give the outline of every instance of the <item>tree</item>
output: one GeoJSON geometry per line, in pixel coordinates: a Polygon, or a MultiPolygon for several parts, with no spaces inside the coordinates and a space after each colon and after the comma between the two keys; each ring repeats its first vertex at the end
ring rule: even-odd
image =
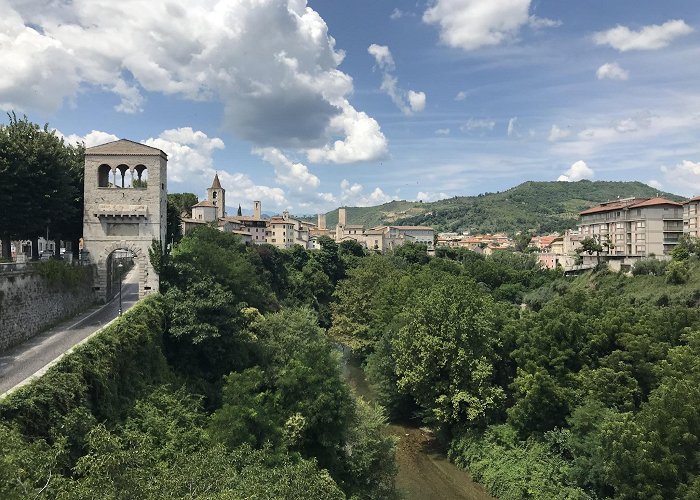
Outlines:
{"type": "Polygon", "coordinates": [[[195,194],[191,193],[168,193],[168,202],[172,204],[177,210],[178,215],[185,214],[189,217],[191,217],[191,208],[198,203],[198,198],[195,194]]]}
{"type": "Polygon", "coordinates": [[[599,241],[592,237],[587,237],[580,241],[580,246],[576,253],[582,254],[580,253],[586,253],[590,256],[595,253],[597,258],[597,265],[600,265],[600,254],[603,250],[603,246],[599,242],[599,241]]]}
{"type": "Polygon", "coordinates": [[[419,405],[424,407],[426,420],[441,425],[451,425],[464,422],[469,425],[482,426],[490,422],[499,411],[505,395],[504,390],[495,383],[495,366],[497,362],[497,314],[490,297],[479,290],[475,283],[462,277],[448,277],[444,276],[410,304],[410,319],[392,340],[392,349],[396,364],[397,385],[399,389],[410,393],[419,405]]]}
{"type": "Polygon", "coordinates": [[[0,212],[13,215],[0,218],[0,236],[3,242],[3,257],[9,257],[10,240],[16,238],[33,239],[33,257],[38,258],[37,237],[49,233],[49,237],[77,239],[82,230],[83,160],[83,146],[69,146],[46,125],[42,128],[24,118],[20,120],[11,113],[8,125],[0,126],[0,212]]]}

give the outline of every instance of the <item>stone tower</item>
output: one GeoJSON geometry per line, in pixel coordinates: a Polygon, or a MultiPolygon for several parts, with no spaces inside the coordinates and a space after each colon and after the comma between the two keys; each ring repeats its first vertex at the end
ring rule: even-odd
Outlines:
{"type": "Polygon", "coordinates": [[[211,187],[207,189],[207,193],[208,201],[214,204],[217,209],[217,218],[222,218],[226,216],[225,207],[225,191],[222,187],[217,173],[215,176],[211,187]]]}
{"type": "Polygon", "coordinates": [[[139,298],[159,290],[159,279],[150,262],[148,251],[153,240],[160,240],[163,249],[166,243],[167,191],[167,155],[159,149],[123,139],[86,149],[85,155],[83,249],[85,258],[97,267],[94,289],[98,298],[104,300],[109,298],[112,283],[110,265],[113,252],[120,250],[130,251],[133,255],[139,278],[139,298]]]}

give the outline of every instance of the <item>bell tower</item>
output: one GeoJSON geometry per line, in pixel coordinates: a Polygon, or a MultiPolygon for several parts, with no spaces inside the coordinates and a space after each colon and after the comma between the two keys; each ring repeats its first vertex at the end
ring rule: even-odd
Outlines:
{"type": "Polygon", "coordinates": [[[217,173],[214,178],[213,182],[210,188],[207,189],[207,195],[208,201],[212,202],[216,208],[217,214],[217,218],[222,218],[226,216],[225,207],[225,191],[222,187],[217,173]]]}

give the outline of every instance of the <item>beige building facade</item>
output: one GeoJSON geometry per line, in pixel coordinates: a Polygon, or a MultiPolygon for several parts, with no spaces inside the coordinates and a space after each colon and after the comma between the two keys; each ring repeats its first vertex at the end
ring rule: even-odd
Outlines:
{"type": "MultiPolygon", "coordinates": [[[[668,256],[678,242],[679,238],[684,233],[684,209],[682,204],[658,197],[656,198],[630,198],[604,203],[581,212],[578,228],[581,238],[592,237],[605,246],[605,251],[601,253],[609,260],[618,260],[625,264],[632,264],[635,260],[652,256],[663,257],[668,256]]],[[[597,258],[584,255],[584,261],[597,258]]]]}

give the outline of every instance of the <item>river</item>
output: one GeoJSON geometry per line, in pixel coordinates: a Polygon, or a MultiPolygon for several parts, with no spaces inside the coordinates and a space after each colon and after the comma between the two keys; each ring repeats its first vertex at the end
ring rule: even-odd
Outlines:
{"type": "MultiPolygon", "coordinates": [[[[396,484],[407,500],[496,500],[478,483],[474,482],[468,473],[450,462],[429,429],[397,424],[390,424],[386,432],[399,438],[395,457],[398,467],[396,484]]],[[[359,394],[367,399],[373,399],[372,391],[367,382],[363,370],[351,360],[346,358],[343,364],[344,374],[348,382],[359,394]]]]}

